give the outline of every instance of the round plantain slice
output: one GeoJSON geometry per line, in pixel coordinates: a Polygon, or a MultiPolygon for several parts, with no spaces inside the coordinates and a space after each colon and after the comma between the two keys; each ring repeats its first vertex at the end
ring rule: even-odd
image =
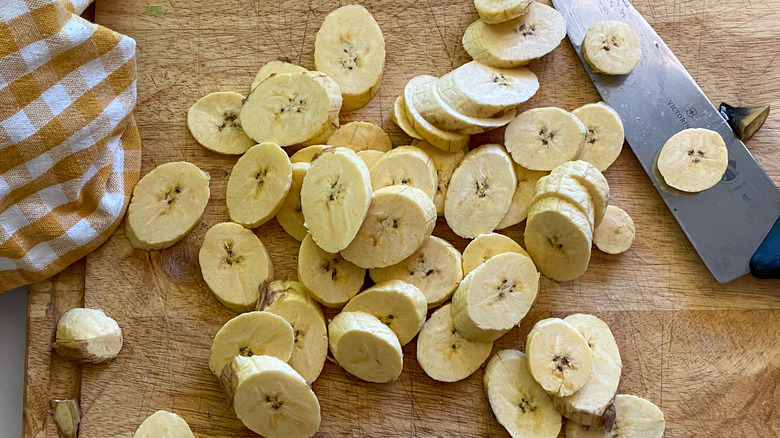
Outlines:
{"type": "Polygon", "coordinates": [[[639,62],[642,54],[640,38],[630,25],[617,21],[603,21],[594,24],[587,30],[582,44],[583,56],[594,72],[612,75],[625,75],[630,73],[639,62]]]}
{"type": "Polygon", "coordinates": [[[240,123],[239,116],[244,96],[234,92],[218,92],[208,94],[197,101],[188,109],[187,124],[189,130],[197,142],[207,149],[221,154],[234,155],[240,155],[256,143],[244,133],[240,123]]]}
{"type": "Polygon", "coordinates": [[[366,269],[387,267],[399,263],[422,247],[432,232],[436,222],[436,211],[432,199],[421,190],[410,186],[394,185],[375,190],[365,219],[356,236],[340,254],[347,260],[358,266],[366,269]]]}
{"type": "Polygon", "coordinates": [[[512,161],[504,148],[496,144],[487,144],[474,149],[467,154],[452,174],[445,201],[444,213],[447,223],[455,234],[465,238],[474,238],[481,234],[492,232],[506,214],[512,201],[516,186],[516,178],[512,161]]]}
{"type": "Polygon", "coordinates": [[[363,291],[351,299],[341,311],[346,312],[365,312],[374,316],[391,329],[396,335],[402,347],[411,341],[421,329],[425,321],[427,310],[426,298],[418,288],[412,284],[399,280],[388,280],[377,284],[363,291]]]}
{"type": "Polygon", "coordinates": [[[494,415],[500,424],[505,427],[512,437],[533,438],[558,438],[562,423],[562,417],[556,410],[552,403],[551,398],[534,379],[529,370],[526,355],[518,350],[500,350],[491,358],[486,367],[483,379],[484,389],[494,415]]]}
{"type": "Polygon", "coordinates": [[[128,208],[125,223],[125,234],[133,247],[145,250],[158,250],[170,247],[183,238],[199,223],[210,196],[209,182],[210,178],[208,174],[189,162],[172,162],[160,165],[143,177],[136,185],[128,208]]]}
{"type": "Polygon", "coordinates": [[[371,13],[361,5],[347,5],[339,8],[327,15],[316,35],[314,53],[315,68],[329,75],[338,83],[343,99],[342,111],[350,111],[358,109],[366,105],[377,91],[382,77],[385,59],[385,44],[382,32],[371,13]]]}
{"type": "Polygon", "coordinates": [[[189,426],[186,421],[176,414],[163,410],[159,410],[145,419],[138,428],[132,438],[157,438],[161,437],[170,438],[195,438],[189,426]]]}
{"type": "Polygon", "coordinates": [[[419,135],[420,137],[441,150],[449,152],[460,150],[467,146],[470,139],[469,135],[461,134],[443,130],[432,124],[423,117],[413,103],[414,101],[414,95],[418,87],[424,84],[436,81],[436,77],[425,75],[413,77],[404,88],[404,97],[403,102],[405,106],[405,113],[413,131],[419,135]]]}
{"type": "Polygon", "coordinates": [[[274,274],[273,264],[263,243],[253,232],[236,223],[227,222],[214,225],[206,232],[199,254],[199,263],[203,279],[220,302],[235,312],[245,312],[255,309],[262,291],[273,278],[274,274]]]}
{"type": "Polygon", "coordinates": [[[532,205],[543,199],[552,197],[561,199],[575,205],[587,218],[590,226],[591,234],[595,228],[594,224],[595,218],[595,208],[588,190],[576,179],[570,176],[560,173],[551,173],[550,175],[540,178],[535,186],[531,202],[532,205]]]}
{"type": "Polygon", "coordinates": [[[521,16],[527,12],[533,0],[474,0],[475,7],[480,17],[485,23],[494,24],[505,22],[521,16]]]}
{"type": "Polygon", "coordinates": [[[659,171],[668,185],[682,191],[689,192],[699,192],[712,187],[720,181],[728,166],[728,151],[724,141],[720,134],[711,130],[698,128],[684,130],[671,137],[663,146],[658,156],[657,165],[659,171]]]}
{"type": "Polygon", "coordinates": [[[495,255],[473,270],[460,284],[453,296],[452,307],[454,326],[461,335],[470,340],[487,342],[497,340],[520,322],[536,299],[540,275],[529,257],[515,252],[509,252],[495,255]]]}
{"type": "Polygon", "coordinates": [[[259,143],[266,142],[273,142],[281,146],[288,146],[304,142],[314,137],[326,128],[330,121],[332,101],[324,85],[305,72],[278,74],[267,78],[254,88],[243,104],[240,114],[240,122],[246,134],[259,143]]]}
{"type": "Polygon", "coordinates": [[[617,158],[621,152],[624,141],[624,129],[619,115],[613,109],[602,102],[585,105],[576,109],[572,112],[586,127],[586,135],[583,149],[578,159],[589,162],[595,166],[599,171],[604,172],[617,158]]]}
{"type": "Polygon", "coordinates": [[[290,189],[292,178],[292,170],[290,161],[285,151],[275,143],[261,143],[251,148],[237,161],[232,170],[227,183],[226,198],[226,205],[231,220],[249,228],[256,228],[273,218],[282,206],[290,189]]]}
{"type": "Polygon", "coordinates": [[[445,240],[431,235],[421,248],[398,264],[383,268],[370,269],[369,274],[374,282],[378,283],[396,279],[415,285],[422,293],[426,299],[428,307],[435,307],[449,299],[463,278],[462,260],[460,252],[445,240]]]}
{"type": "Polygon", "coordinates": [[[388,152],[374,163],[370,170],[372,187],[374,191],[384,187],[395,185],[403,185],[417,188],[433,199],[438,188],[437,179],[437,173],[431,158],[425,151],[413,146],[400,146],[388,152]]]}
{"type": "Polygon", "coordinates": [[[594,233],[593,242],[599,250],[608,254],[619,254],[628,250],[631,246],[634,240],[636,232],[633,220],[623,209],[611,205],[607,207],[606,213],[600,225],[596,228],[594,233]]]}
{"type": "Polygon", "coordinates": [[[535,380],[549,393],[554,396],[560,397],[572,395],[585,385],[591,374],[593,363],[593,353],[586,339],[573,325],[559,318],[548,318],[537,322],[528,334],[526,344],[526,351],[529,369],[535,380]]]}
{"type": "Polygon", "coordinates": [[[525,235],[526,249],[540,272],[547,277],[560,282],[572,280],[582,275],[587,268],[591,253],[592,235],[589,221],[579,208],[559,198],[552,197],[543,199],[532,205],[526,224],[525,235]]]}
{"type": "Polygon", "coordinates": [[[233,406],[236,416],[247,428],[266,438],[304,438],[313,436],[319,428],[321,417],[318,399],[306,381],[290,365],[275,357],[262,355],[250,357],[236,356],[225,368],[220,377],[222,387],[233,406]]]}
{"type": "Polygon", "coordinates": [[[392,143],[390,137],[382,128],[372,123],[360,121],[353,121],[342,126],[333,133],[327,141],[327,145],[335,147],[344,147],[352,149],[357,152],[365,150],[374,150],[382,152],[388,152],[392,147],[392,143]]]}
{"type": "Polygon", "coordinates": [[[328,307],[341,307],[357,294],[363,285],[365,277],[365,269],[359,267],[346,260],[338,253],[329,253],[318,247],[309,233],[302,241],[299,249],[297,274],[300,282],[313,299],[328,307]]]}
{"type": "Polygon", "coordinates": [[[435,311],[424,325],[417,338],[417,359],[420,366],[427,375],[435,380],[443,382],[456,382],[464,379],[476,372],[489,356],[494,342],[484,342],[470,341],[460,335],[454,327],[452,317],[451,304],[447,303],[435,311]]]}
{"type": "Polygon", "coordinates": [[[546,107],[527,110],[516,117],[507,127],[505,133],[505,146],[511,154],[514,161],[525,168],[538,171],[550,171],[557,166],[577,158],[581,152],[586,133],[586,128],[574,115],[562,109],[553,107],[546,107]]]}
{"type": "Polygon", "coordinates": [[[493,117],[508,110],[512,109],[530,99],[539,90],[539,82],[535,74],[526,68],[495,68],[475,61],[471,61],[442,76],[436,83],[437,89],[441,99],[458,112],[464,115],[474,117],[493,117]]]}
{"type": "Polygon", "coordinates": [[[358,232],[365,218],[372,200],[372,191],[369,171],[365,164],[352,149],[337,147],[324,149],[312,163],[303,182],[301,193],[301,204],[306,226],[318,246],[327,252],[335,253],[346,248],[358,232]]]}
{"type": "Polygon", "coordinates": [[[399,377],[403,367],[403,353],[397,336],[390,328],[373,315],[359,311],[338,313],[331,321],[328,326],[330,349],[337,363],[350,373],[363,380],[375,383],[384,383],[394,381],[399,377]]]}
{"type": "Polygon", "coordinates": [[[507,68],[522,66],[547,54],[557,47],[566,35],[566,22],[558,11],[546,5],[533,1],[529,6],[526,13],[518,18],[498,24],[488,24],[481,20],[477,20],[466,29],[462,39],[463,46],[467,53],[475,60],[494,67],[507,68]]]}

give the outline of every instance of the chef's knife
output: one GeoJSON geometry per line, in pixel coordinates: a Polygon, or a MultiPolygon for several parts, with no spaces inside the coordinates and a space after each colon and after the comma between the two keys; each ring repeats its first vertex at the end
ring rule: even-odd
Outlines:
{"type": "MultiPolygon", "coordinates": [[[[568,36],[603,100],[620,114],[627,141],[654,185],[713,276],[721,283],[729,282],[749,272],[751,258],[766,237],[768,241],[759,250],[772,254],[776,263],[780,264],[780,232],[774,232],[767,236],[774,223],[779,222],[775,229],[780,229],[780,192],[668,47],[634,7],[625,0],[552,0],[555,7],[566,19],[568,36]],[[656,157],[660,149],[671,136],[686,128],[706,128],[720,132],[729,150],[729,167],[718,184],[700,193],[684,193],[666,185],[655,167],[656,157]],[[637,32],[642,43],[642,59],[629,75],[611,76],[594,73],[583,57],[581,46],[585,33],[590,26],[605,19],[626,22],[637,32]]],[[[773,265],[775,277],[780,268],[773,265]]]]}

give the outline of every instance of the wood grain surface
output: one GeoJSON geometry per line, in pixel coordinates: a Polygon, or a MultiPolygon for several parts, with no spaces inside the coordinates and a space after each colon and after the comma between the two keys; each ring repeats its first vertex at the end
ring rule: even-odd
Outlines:
{"type": "MultiPolygon", "coordinates": [[[[186,111],[193,102],[209,92],[230,90],[246,93],[257,69],[266,61],[283,57],[312,69],[314,36],[326,13],[347,2],[290,0],[276,2],[233,0],[219,2],[164,0],[167,10],[163,18],[142,15],[147,0],[99,0],[96,21],[135,38],[138,43],[138,107],[136,113],[144,149],[142,174],[167,161],[189,160],[210,173],[212,197],[200,225],[179,244],[159,252],[134,251],[121,230],[85,260],[84,305],[102,309],[118,321],[126,340],[119,357],[110,364],[80,368],[80,396],[84,413],[81,438],[130,437],[145,417],[161,408],[181,414],[199,437],[255,436],[234,417],[206,363],[211,339],[222,324],[235,315],[217,302],[201,278],[196,256],[205,232],[213,224],[227,220],[224,196],[227,179],[236,159],[213,154],[198,146],[185,127],[186,111]]],[[[638,236],[631,250],[617,257],[595,251],[587,273],[578,280],[561,284],[542,278],[538,301],[520,326],[496,342],[494,349],[523,348],[528,329],[541,318],[584,312],[596,314],[610,325],[621,350],[624,369],[619,391],[645,397],[657,404],[667,417],[667,437],[780,437],[780,280],[760,280],[747,276],[725,285],[718,284],[708,272],[628,148],[605,174],[611,185],[614,204],[628,211],[635,221],[638,236]]],[[[713,102],[780,104],[780,26],[780,0],[688,1],[659,0],[634,3],[677,55],[713,102]]],[[[404,347],[404,371],[398,381],[383,385],[363,383],[329,361],[313,387],[323,409],[319,436],[423,436],[494,437],[508,436],[491,413],[482,389],[482,369],[460,383],[444,384],[429,379],[417,364],[415,341],[404,347]]],[[[387,45],[385,75],[377,95],[365,109],[342,115],[342,121],[365,120],[382,125],[397,146],[410,142],[388,118],[392,102],[409,78],[421,74],[441,75],[469,60],[460,43],[462,32],[477,16],[470,1],[365,0],[384,33],[387,45]]],[[[569,109],[600,100],[567,39],[553,53],[530,65],[542,84],[539,93],[520,109],[552,105],[569,109]]],[[[35,349],[28,347],[28,382],[27,418],[44,418],[41,399],[53,360],[39,338],[51,336],[53,311],[31,324],[29,341],[40,340],[35,349]]],[[[269,250],[279,278],[295,278],[298,245],[274,220],[255,230],[269,250]]],[[[774,113],[747,146],[776,184],[780,184],[780,119],[774,113]]],[[[467,242],[454,236],[440,219],[435,232],[462,250],[467,242]]],[[[473,137],[473,145],[502,140],[502,131],[473,137]]],[[[50,307],[43,290],[31,310],[50,307]]],[[[522,224],[504,232],[522,242],[522,224]]],[[[29,428],[24,436],[54,436],[38,435],[29,428]]]]}

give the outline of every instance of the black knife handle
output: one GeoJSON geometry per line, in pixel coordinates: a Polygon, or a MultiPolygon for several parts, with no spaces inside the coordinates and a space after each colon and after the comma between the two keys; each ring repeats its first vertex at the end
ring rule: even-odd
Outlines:
{"type": "Polygon", "coordinates": [[[751,274],[758,278],[780,278],[780,217],[779,217],[766,237],[750,260],[750,268],[751,274]]]}

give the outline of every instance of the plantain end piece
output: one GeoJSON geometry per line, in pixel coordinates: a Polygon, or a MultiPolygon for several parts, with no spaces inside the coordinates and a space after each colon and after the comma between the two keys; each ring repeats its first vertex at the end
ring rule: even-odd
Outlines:
{"type": "Polygon", "coordinates": [[[78,435],[78,429],[81,417],[81,410],[77,399],[68,399],[64,400],[50,400],[51,412],[58,427],[58,434],[60,438],[76,438],[78,435]]]}
{"type": "Polygon", "coordinates": [[[742,106],[734,107],[722,102],[719,107],[720,113],[740,139],[744,141],[748,140],[759,130],[766,120],[770,111],[770,105],[742,106]]]}

